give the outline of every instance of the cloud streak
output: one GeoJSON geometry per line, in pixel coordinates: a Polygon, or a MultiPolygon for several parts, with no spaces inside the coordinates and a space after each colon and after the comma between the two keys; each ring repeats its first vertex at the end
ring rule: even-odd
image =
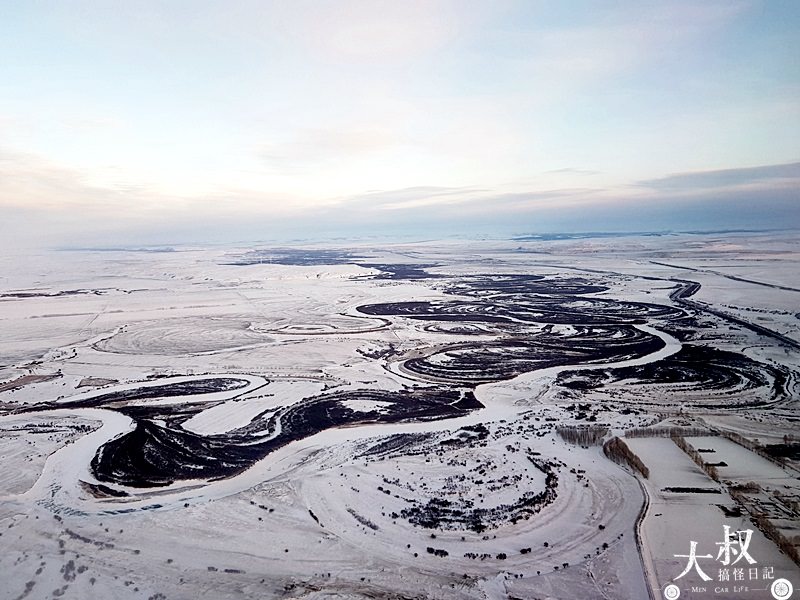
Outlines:
{"type": "Polygon", "coordinates": [[[670,175],[663,177],[639,181],[638,185],[658,190],[692,190],[721,188],[749,184],[787,181],[800,183],[800,162],[792,162],[783,164],[727,169],[680,173],[670,175]]]}
{"type": "Polygon", "coordinates": [[[252,190],[230,188],[199,196],[166,198],[150,188],[131,186],[104,187],[88,183],[80,173],[31,156],[0,152],[0,208],[3,214],[3,235],[6,243],[45,241],[61,245],[77,238],[107,244],[126,236],[132,243],[144,239],[160,244],[184,240],[201,241],[204,236],[217,240],[223,233],[233,239],[319,232],[391,232],[399,229],[449,233],[455,230],[478,231],[485,227],[499,231],[578,230],[605,228],[663,229],[665,225],[684,229],[733,226],[775,227],[800,222],[800,162],[676,174],[614,186],[503,190],[489,187],[421,186],[370,192],[312,203],[280,194],[271,196],[252,190]]]}

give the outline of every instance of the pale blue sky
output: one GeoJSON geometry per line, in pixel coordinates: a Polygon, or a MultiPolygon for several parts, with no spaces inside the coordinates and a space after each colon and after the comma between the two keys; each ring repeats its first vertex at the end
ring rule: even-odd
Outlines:
{"type": "Polygon", "coordinates": [[[0,203],[5,240],[62,244],[78,235],[85,240],[175,241],[416,230],[429,234],[599,229],[648,229],[759,226],[799,226],[800,144],[800,3],[792,1],[592,2],[434,2],[211,1],[161,2],[0,2],[0,203]]]}

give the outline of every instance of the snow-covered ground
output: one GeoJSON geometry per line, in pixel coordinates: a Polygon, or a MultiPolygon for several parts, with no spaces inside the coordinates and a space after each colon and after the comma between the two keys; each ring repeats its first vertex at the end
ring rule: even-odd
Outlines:
{"type": "MultiPolygon", "coordinates": [[[[702,553],[716,553],[724,526],[753,530],[750,552],[762,566],[800,586],[798,568],[738,510],[730,487],[753,481],[765,488],[744,498],[747,506],[785,512],[771,516],[783,533],[796,531],[797,516],[769,499],[776,488],[789,498],[800,494],[795,461],[785,469],[720,436],[686,437],[711,462],[724,462],[716,484],[668,438],[626,438],[651,471],[647,480],[605,458],[601,446],[581,447],[563,440],[556,427],[594,425],[608,430],[607,438],[633,428],[679,422],[735,433],[763,444],[781,444],[796,436],[799,352],[768,332],[798,338],[800,242],[790,235],[774,238],[714,235],[527,242],[451,242],[356,248],[364,265],[425,264],[436,279],[376,277],[380,269],[349,264],[231,264],[249,248],[183,249],[173,252],[55,252],[0,261],[0,384],[9,384],[0,397],[0,598],[246,598],[645,598],[660,591],[681,572],[691,539],[702,553]],[[473,276],[541,274],[550,280],[608,286],[587,297],[683,307],[692,319],[648,318],[633,330],[661,341],[647,354],[592,364],[574,363],[525,372],[506,380],[478,385],[473,392],[484,407],[453,418],[402,423],[373,422],[323,430],[282,446],[235,475],[219,479],[186,479],[155,488],[131,488],[97,480],[91,464],[100,447],[135,428],[135,419],[114,410],[75,407],[75,402],[175,383],[234,378],[242,387],[198,394],[151,397],[130,401],[141,409],[198,407],[175,425],[154,418],[155,423],[219,442],[306,399],[330,392],[389,391],[438,385],[435,378],[420,379],[402,365],[409,358],[431,356],[431,363],[447,366],[447,347],[544,334],[571,344],[582,332],[579,323],[525,323],[514,317],[505,330],[492,323],[365,315],[356,309],[365,304],[473,300],[448,288],[473,276]],[[659,366],[679,357],[687,343],[746,356],[728,381],[724,365],[692,387],[669,377],[694,375],[683,363],[661,373],[659,366]],[[467,523],[416,524],[408,511],[440,500],[485,520],[481,531],[467,523]],[[587,378],[603,370],[653,367],[645,376],[583,387],[558,383],[565,370],[587,378]],[[700,283],[692,310],[670,299],[682,280],[700,283]],[[550,488],[555,492],[529,513],[513,506],[550,488]],[[668,490],[664,488],[716,488],[720,494],[668,490]],[[548,481],[542,464],[558,477],[548,481]],[[769,331],[748,329],[741,320],[769,331]]],[[[391,415],[391,402],[342,397],[341,407],[366,420],[391,415]]],[[[727,596],[683,587],[681,597],[768,598],[763,578],[746,593],[727,596]]],[[[578,298],[569,305],[588,313],[592,305],[578,298]]],[[[609,334],[610,345],[623,338],[621,330],[609,334]]]]}
{"type": "MultiPolygon", "coordinates": [[[[798,567],[755,527],[746,512],[740,514],[726,487],[713,481],[684,453],[668,438],[638,438],[626,440],[629,446],[641,459],[650,470],[650,478],[642,480],[647,496],[647,511],[641,527],[641,537],[646,564],[650,566],[651,589],[662,590],[668,585],[677,585],[685,598],[703,598],[716,588],[727,589],[723,596],[747,599],[768,598],[766,590],[773,581],[782,577],[796,580],[798,567]],[[743,531],[748,544],[747,552],[755,563],[743,558],[734,565],[736,554],[724,564],[725,556],[717,556],[724,540],[726,525],[730,532],[743,531]],[[706,581],[694,568],[680,578],[687,565],[692,542],[697,542],[696,551],[699,568],[710,579],[706,581]],[[741,580],[734,579],[733,568],[744,568],[741,580]],[[742,589],[734,593],[734,585],[742,589]]],[[[686,439],[696,448],[708,448],[712,441],[718,446],[730,444],[727,440],[711,437],[691,437],[686,439]]],[[[750,453],[741,460],[758,462],[758,458],[750,453]]],[[[736,545],[734,551],[739,551],[742,546],[736,545]]]]}

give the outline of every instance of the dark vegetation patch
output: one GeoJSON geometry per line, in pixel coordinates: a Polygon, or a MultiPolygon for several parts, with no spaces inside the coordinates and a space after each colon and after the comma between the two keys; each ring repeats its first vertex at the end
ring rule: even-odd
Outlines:
{"type": "Polygon", "coordinates": [[[193,416],[220,401],[211,401],[202,399],[202,395],[226,391],[233,391],[244,388],[250,383],[245,379],[229,378],[209,378],[115,391],[86,398],[79,398],[64,402],[49,401],[16,408],[16,412],[33,412],[57,409],[98,408],[113,410],[130,417],[138,422],[147,419],[159,419],[165,421],[168,428],[176,428],[193,416]],[[183,396],[189,397],[200,396],[198,401],[191,400],[180,404],[159,405],[151,403],[138,404],[145,400],[183,396]]]}
{"type": "Polygon", "coordinates": [[[414,280],[435,279],[443,277],[442,275],[430,273],[425,269],[438,266],[434,264],[383,264],[359,263],[362,267],[375,269],[382,272],[369,278],[377,280],[414,280]]]}
{"type": "Polygon", "coordinates": [[[708,494],[721,494],[721,491],[717,488],[684,487],[678,487],[666,487],[661,490],[665,492],[678,493],[685,493],[708,494]]]}
{"type": "Polygon", "coordinates": [[[489,430],[482,424],[476,424],[478,425],[466,426],[455,432],[455,437],[444,439],[439,443],[443,446],[457,447],[468,446],[472,446],[477,442],[485,440],[489,434],[489,430]]]}
{"type": "Polygon", "coordinates": [[[612,326],[608,327],[577,327],[575,335],[562,335],[546,330],[529,336],[479,343],[468,343],[455,345],[431,355],[408,360],[403,363],[405,369],[426,378],[468,385],[509,379],[526,372],[560,365],[598,363],[623,360],[652,353],[664,347],[664,343],[661,339],[630,326],[612,326]]]}
{"type": "Polygon", "coordinates": [[[74,290],[66,290],[55,292],[33,291],[27,291],[0,293],[0,298],[8,298],[19,299],[45,297],[59,297],[85,295],[102,295],[106,293],[106,290],[98,289],[78,289],[74,290]]]}
{"type": "Polygon", "coordinates": [[[199,379],[153,386],[148,386],[125,390],[121,390],[61,403],[50,402],[35,405],[34,409],[71,408],[119,408],[132,402],[151,399],[200,395],[234,390],[244,388],[250,383],[246,380],[229,377],[224,378],[215,378],[199,379]]]}
{"type": "Polygon", "coordinates": [[[235,257],[229,262],[222,264],[233,266],[246,266],[262,264],[275,264],[291,266],[328,266],[352,264],[367,268],[379,270],[379,274],[367,277],[378,280],[417,280],[438,278],[443,276],[429,273],[425,270],[438,265],[433,264],[413,263],[404,263],[390,264],[363,262],[367,257],[349,251],[330,249],[277,248],[251,250],[235,257]]]}
{"type": "Polygon", "coordinates": [[[399,452],[409,453],[415,448],[430,438],[431,434],[425,433],[406,433],[390,435],[373,444],[371,444],[360,452],[358,456],[364,456],[377,457],[399,452]]]}
{"type": "Polygon", "coordinates": [[[508,275],[480,275],[470,278],[466,278],[462,281],[451,286],[447,289],[448,293],[460,295],[482,296],[486,294],[525,295],[535,294],[550,295],[578,295],[596,293],[609,290],[607,286],[590,283],[580,278],[567,278],[563,279],[547,278],[540,275],[516,274],[508,275]]]}
{"type": "Polygon", "coordinates": [[[334,250],[321,250],[293,248],[274,248],[272,249],[258,249],[249,251],[224,264],[234,266],[245,266],[259,264],[276,264],[294,266],[328,266],[355,263],[356,259],[364,258],[349,252],[334,250]]]}
{"type": "MultiPolygon", "coordinates": [[[[767,388],[773,399],[784,396],[786,377],[784,372],[777,368],[754,360],[742,354],[694,344],[685,344],[678,353],[654,363],[611,369],[600,369],[589,371],[562,371],[556,378],[557,385],[576,390],[598,389],[623,381],[633,381],[639,384],[652,385],[676,385],[681,392],[692,391],[730,395],[767,388]]],[[[742,404],[724,404],[719,407],[738,406],[742,404]]]]}
{"type": "Polygon", "coordinates": [[[545,475],[545,489],[539,492],[525,492],[513,503],[487,508],[476,508],[471,500],[464,499],[452,500],[436,497],[422,503],[414,501],[412,506],[401,511],[399,515],[415,525],[431,529],[468,529],[478,533],[507,522],[515,523],[522,519],[529,519],[555,500],[557,495],[558,475],[555,469],[556,464],[529,456],[531,463],[545,475]]]}
{"type": "Polygon", "coordinates": [[[136,487],[150,487],[166,485],[178,480],[197,479],[220,479],[238,474],[271,452],[292,442],[333,427],[367,424],[434,420],[461,416],[481,406],[471,393],[437,388],[424,388],[397,392],[366,390],[328,393],[312,397],[273,413],[262,415],[246,426],[224,434],[202,435],[183,430],[180,426],[161,425],[175,408],[169,405],[128,407],[118,409],[136,420],[135,430],[108,442],[99,449],[91,464],[94,475],[100,481],[136,487]],[[384,403],[381,411],[354,411],[346,407],[347,400],[374,401],[384,403]]]}
{"type": "Polygon", "coordinates": [[[32,384],[53,380],[62,377],[61,372],[45,375],[37,375],[31,374],[23,375],[11,380],[0,383],[0,392],[3,392],[17,389],[32,384]]]}
{"type": "Polygon", "coordinates": [[[787,458],[793,460],[800,460],[800,443],[784,443],[782,444],[767,444],[765,447],[766,452],[773,457],[787,458]]]}
{"type": "Polygon", "coordinates": [[[395,302],[358,306],[357,310],[363,314],[383,317],[392,316],[432,322],[432,326],[443,323],[460,323],[469,333],[494,334],[501,339],[454,344],[429,356],[415,357],[403,363],[404,369],[425,379],[469,385],[508,379],[528,371],[560,365],[612,362],[639,357],[663,348],[663,340],[633,326],[654,319],[677,319],[686,315],[683,311],[669,306],[596,297],[591,295],[607,290],[607,286],[592,284],[581,278],[546,278],[541,275],[482,275],[463,277],[441,288],[447,294],[460,297],[452,300],[395,302]]]}
{"type": "Polygon", "coordinates": [[[119,497],[125,497],[129,495],[125,492],[111,488],[103,484],[98,484],[82,481],[80,483],[82,487],[88,491],[94,496],[98,498],[119,497]]]}
{"type": "Polygon", "coordinates": [[[728,507],[724,505],[717,505],[722,511],[726,517],[730,518],[741,517],[743,513],[742,512],[742,508],[739,506],[728,507]]]}

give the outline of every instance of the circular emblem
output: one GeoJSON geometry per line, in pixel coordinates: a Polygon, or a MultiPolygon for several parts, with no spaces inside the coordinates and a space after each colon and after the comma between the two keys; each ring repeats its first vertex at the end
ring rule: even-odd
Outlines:
{"type": "Polygon", "coordinates": [[[791,597],[793,592],[793,587],[790,581],[783,579],[778,579],[773,582],[770,589],[772,596],[777,600],[785,600],[791,597]]]}
{"type": "Polygon", "coordinates": [[[668,600],[676,600],[681,596],[681,591],[679,587],[674,584],[670,584],[664,588],[663,593],[664,597],[668,600]]]}

